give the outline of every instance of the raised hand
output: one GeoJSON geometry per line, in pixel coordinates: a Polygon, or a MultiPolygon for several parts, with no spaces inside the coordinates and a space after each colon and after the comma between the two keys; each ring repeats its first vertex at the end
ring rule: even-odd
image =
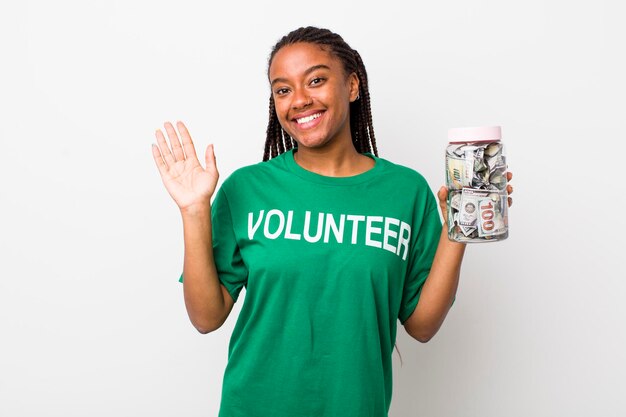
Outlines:
{"type": "Polygon", "coordinates": [[[213,148],[213,144],[208,145],[205,154],[206,169],[202,168],[197,157],[193,142],[185,125],[179,121],[177,127],[182,139],[182,146],[176,131],[170,122],[164,123],[171,147],[169,147],[161,130],[157,129],[155,133],[158,145],[152,145],[152,153],[163,182],[168,192],[182,211],[195,208],[205,208],[209,206],[211,197],[215,190],[219,176],[216,164],[216,159],[213,148]]]}
{"type": "MultiPolygon", "coordinates": [[[[442,213],[444,226],[447,223],[447,216],[448,214],[447,205],[448,187],[442,186],[439,190],[437,194],[439,201],[440,209],[442,213]]],[[[513,191],[513,187],[509,184],[507,186],[507,193],[510,195],[513,191]]],[[[507,182],[511,180],[513,176],[512,172],[507,172],[507,182]]],[[[508,206],[510,207],[512,204],[512,198],[508,196],[508,206]]]]}

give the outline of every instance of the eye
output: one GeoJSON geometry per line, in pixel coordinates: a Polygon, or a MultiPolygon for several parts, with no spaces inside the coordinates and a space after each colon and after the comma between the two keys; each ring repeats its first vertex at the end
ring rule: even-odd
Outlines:
{"type": "Polygon", "coordinates": [[[310,83],[312,85],[317,85],[325,81],[325,78],[319,77],[315,77],[317,78],[312,79],[310,83]]]}
{"type": "Polygon", "coordinates": [[[275,94],[278,95],[283,95],[287,93],[288,93],[289,90],[288,89],[283,87],[284,88],[280,88],[276,90],[275,89],[275,94]]]}

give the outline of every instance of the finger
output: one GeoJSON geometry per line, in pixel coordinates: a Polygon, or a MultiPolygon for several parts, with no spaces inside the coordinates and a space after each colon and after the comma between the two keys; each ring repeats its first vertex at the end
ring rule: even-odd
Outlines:
{"type": "Polygon", "coordinates": [[[172,165],[176,162],[164,137],[163,132],[159,129],[157,129],[155,135],[156,133],[157,142],[159,146],[161,154],[164,160],[168,167],[172,165]]]}
{"type": "Polygon", "coordinates": [[[214,151],[214,144],[209,144],[206,149],[205,156],[206,170],[212,174],[216,176],[218,176],[219,175],[217,170],[216,161],[216,157],[214,151]]]}
{"type": "Polygon", "coordinates": [[[447,200],[448,191],[447,187],[443,186],[439,189],[437,195],[440,201],[440,204],[445,204],[447,200]]]}
{"type": "Polygon", "coordinates": [[[172,149],[174,157],[176,161],[184,161],[185,157],[182,148],[178,135],[173,126],[170,122],[165,122],[165,126],[168,136],[172,149]]]}
{"type": "Polygon", "coordinates": [[[512,179],[513,175],[511,172],[507,172],[507,181],[510,181],[512,179]]]}
{"type": "Polygon", "coordinates": [[[162,156],[161,152],[156,144],[152,144],[152,154],[158,169],[163,178],[166,174],[167,176],[168,169],[167,165],[164,160],[162,156]]]}
{"type": "Polygon", "coordinates": [[[180,133],[182,141],[184,154],[186,158],[195,157],[197,160],[197,157],[194,145],[190,135],[186,127],[182,121],[177,121],[177,128],[180,133]]]}
{"type": "Polygon", "coordinates": [[[437,194],[437,196],[439,200],[440,209],[443,219],[447,224],[447,209],[448,211],[447,202],[447,198],[449,190],[446,186],[441,186],[437,194]]]}
{"type": "Polygon", "coordinates": [[[510,197],[508,197],[508,206],[511,207],[513,202],[512,198],[510,197]]]}
{"type": "Polygon", "coordinates": [[[507,193],[510,194],[513,192],[513,188],[510,184],[508,185],[507,186],[507,193]]]}

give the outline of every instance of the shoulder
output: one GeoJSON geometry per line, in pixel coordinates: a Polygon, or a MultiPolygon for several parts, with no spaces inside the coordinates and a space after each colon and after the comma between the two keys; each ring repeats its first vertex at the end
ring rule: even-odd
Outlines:
{"type": "Polygon", "coordinates": [[[393,182],[393,187],[401,192],[402,196],[409,199],[414,209],[415,213],[426,213],[431,211],[437,207],[435,194],[424,176],[414,168],[390,161],[386,159],[379,158],[384,165],[384,175],[385,179],[393,182]]]}
{"type": "Polygon", "coordinates": [[[384,171],[387,176],[392,175],[396,181],[400,181],[404,185],[415,187],[419,189],[424,189],[429,190],[430,188],[428,183],[424,176],[419,172],[411,167],[396,163],[384,158],[377,158],[384,166],[384,171]]]}
{"type": "Polygon", "coordinates": [[[255,163],[246,165],[238,168],[228,175],[224,181],[222,186],[227,190],[240,187],[247,185],[257,185],[263,182],[287,173],[285,162],[285,152],[267,161],[262,161],[255,163]]]}

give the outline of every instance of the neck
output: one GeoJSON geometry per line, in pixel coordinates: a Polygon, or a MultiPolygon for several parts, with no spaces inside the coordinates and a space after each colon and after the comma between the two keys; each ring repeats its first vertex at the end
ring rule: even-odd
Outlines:
{"type": "Polygon", "coordinates": [[[294,150],[294,159],[298,165],[307,170],[324,176],[339,177],[353,176],[364,172],[372,168],[375,163],[372,159],[357,152],[352,143],[341,146],[337,146],[318,148],[307,148],[299,145],[297,152],[294,150]]]}

